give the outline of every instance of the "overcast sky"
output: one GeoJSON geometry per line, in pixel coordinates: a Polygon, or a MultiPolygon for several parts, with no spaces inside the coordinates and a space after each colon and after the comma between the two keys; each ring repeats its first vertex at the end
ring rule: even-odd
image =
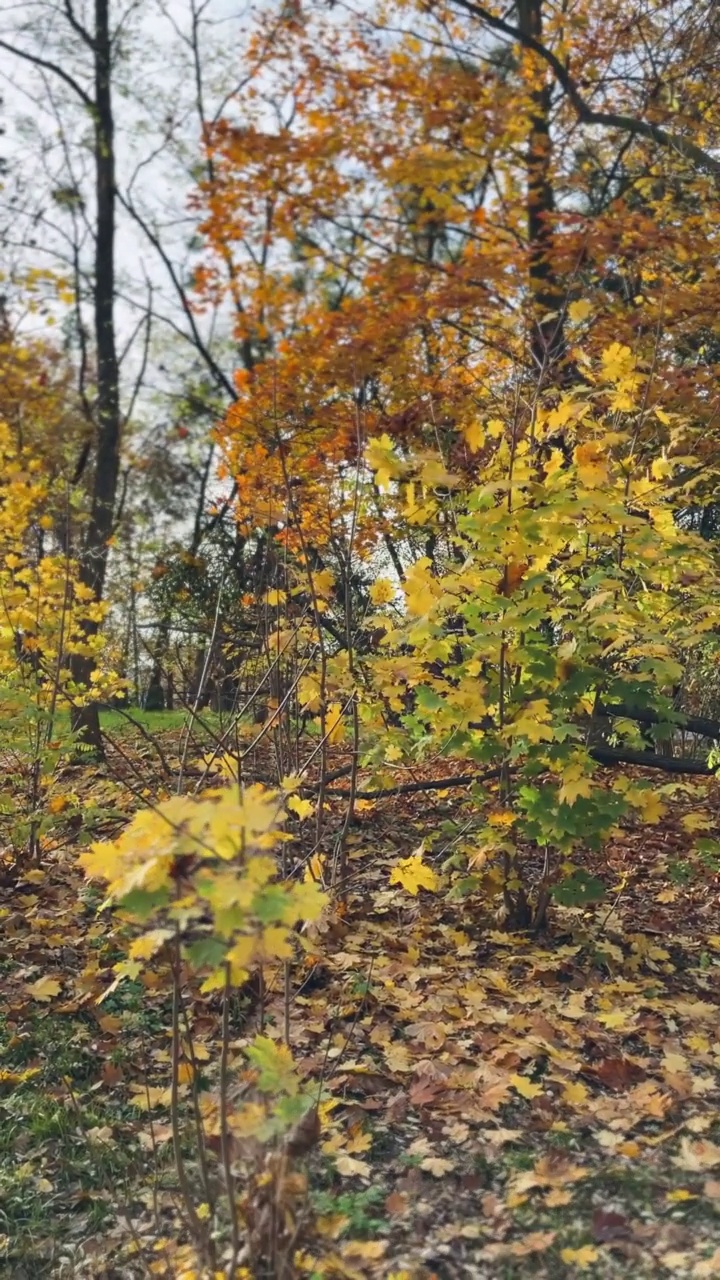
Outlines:
{"type": "MultiPolygon", "coordinates": [[[[185,282],[191,272],[193,218],[186,203],[194,184],[191,169],[201,158],[191,50],[186,40],[192,25],[192,0],[118,0],[113,10],[113,24],[122,23],[122,55],[116,70],[114,89],[118,189],[130,190],[138,208],[157,230],[185,282]]],[[[85,268],[92,260],[93,166],[89,145],[93,126],[71,90],[54,76],[0,49],[6,132],[3,149],[9,170],[1,200],[0,226],[7,244],[4,271],[48,266],[56,269],[72,257],[76,242],[85,268]],[[73,188],[80,198],[72,203],[73,188]]],[[[90,54],[68,25],[61,0],[38,0],[20,5],[11,0],[0,0],[0,28],[3,38],[21,48],[59,64],[84,87],[92,84],[90,54]]],[[[123,340],[130,341],[152,285],[156,308],[183,322],[166,271],[138,227],[119,208],[117,243],[119,329],[123,340]]],[[[253,7],[236,0],[207,0],[199,5],[206,113],[211,116],[236,83],[245,42],[253,21],[253,7]]],[[[75,0],[75,13],[83,22],[93,9],[88,0],[75,0]]],[[[171,329],[157,326],[156,341],[173,347],[171,329]]],[[[24,323],[36,326],[45,322],[36,316],[24,323]]]]}

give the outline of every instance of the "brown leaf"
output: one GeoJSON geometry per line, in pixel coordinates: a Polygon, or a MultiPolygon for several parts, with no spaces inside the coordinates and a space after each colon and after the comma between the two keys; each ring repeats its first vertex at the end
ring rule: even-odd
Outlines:
{"type": "Polygon", "coordinates": [[[320,1121],[317,1107],[311,1107],[295,1126],[289,1135],[286,1142],[286,1151],[293,1156],[301,1156],[306,1154],[316,1146],[320,1137],[320,1121]]]}
{"type": "Polygon", "coordinates": [[[592,1216],[592,1230],[594,1240],[599,1243],[603,1243],[627,1237],[632,1232],[629,1220],[622,1214],[614,1211],[596,1208],[592,1216]]]}
{"type": "Polygon", "coordinates": [[[427,1079],[426,1077],[420,1077],[413,1082],[408,1092],[409,1101],[415,1107],[432,1105],[444,1091],[444,1087],[441,1081],[427,1079]]]}
{"type": "Polygon", "coordinates": [[[605,1058],[594,1068],[594,1072],[606,1088],[616,1091],[621,1091],[646,1078],[646,1074],[643,1068],[626,1057],[605,1058]]]}
{"type": "Polygon", "coordinates": [[[102,1081],[107,1085],[111,1087],[121,1083],[124,1079],[124,1074],[121,1066],[109,1060],[107,1060],[102,1063],[101,1074],[102,1081]]]}
{"type": "Polygon", "coordinates": [[[406,1194],[411,1197],[416,1197],[425,1189],[425,1181],[421,1171],[418,1167],[412,1166],[398,1181],[396,1185],[396,1190],[406,1194]]]}
{"type": "Polygon", "coordinates": [[[385,1208],[388,1214],[392,1216],[401,1216],[407,1212],[409,1205],[409,1200],[407,1194],[396,1190],[389,1194],[385,1201],[385,1208]]]}
{"type": "Polygon", "coordinates": [[[425,1049],[434,1052],[440,1051],[445,1041],[446,1035],[443,1025],[437,1022],[428,1021],[410,1024],[407,1029],[408,1034],[425,1049]]]}
{"type": "Polygon", "coordinates": [[[408,1098],[404,1091],[399,1091],[389,1100],[385,1114],[385,1119],[388,1124],[395,1124],[400,1123],[406,1118],[408,1107],[408,1098]]]}
{"type": "Polygon", "coordinates": [[[528,563],[509,560],[506,565],[497,588],[497,593],[507,597],[513,594],[524,578],[527,572],[529,567],[528,563]]]}

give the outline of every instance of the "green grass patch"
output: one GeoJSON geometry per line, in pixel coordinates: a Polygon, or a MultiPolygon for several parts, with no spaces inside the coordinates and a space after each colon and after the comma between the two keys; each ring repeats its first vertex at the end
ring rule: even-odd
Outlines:
{"type": "Polygon", "coordinates": [[[93,1028],[81,1018],[55,1017],[45,1013],[19,1029],[0,1019],[0,1275],[42,1277],[52,1275],[56,1260],[84,1239],[99,1233],[122,1204],[123,1190],[140,1176],[146,1157],[136,1141],[137,1114],[97,1086],[102,1061],[93,1050],[93,1028]]]}

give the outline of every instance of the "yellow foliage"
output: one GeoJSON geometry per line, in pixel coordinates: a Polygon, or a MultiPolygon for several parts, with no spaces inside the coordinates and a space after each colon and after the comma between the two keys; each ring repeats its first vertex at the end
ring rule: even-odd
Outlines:
{"type": "MultiPolygon", "coordinates": [[[[255,966],[289,959],[293,952],[293,926],[300,921],[315,921],[324,909],[325,895],[313,881],[289,881],[279,884],[275,850],[285,840],[283,794],[256,784],[239,793],[237,785],[208,791],[199,799],[179,795],[160,802],[154,810],[138,812],[116,840],[96,843],[79,858],[87,876],[107,883],[107,901],[143,918],[151,911],[158,923],[131,942],[128,960],[115,967],[120,978],[177,937],[189,948],[188,956],[200,969],[211,969],[202,987],[206,992],[242,980],[255,966]],[[206,949],[206,928],[196,932],[196,921],[208,910],[212,920],[213,947],[206,949]],[[184,887],[181,897],[175,892],[178,885],[184,887]]],[[[292,794],[287,806],[299,808],[309,803],[292,794]]]]}
{"type": "Polygon", "coordinates": [[[390,884],[399,884],[413,896],[417,896],[421,887],[431,892],[437,892],[440,885],[440,879],[436,872],[424,862],[421,849],[409,857],[400,861],[390,874],[390,884]]]}

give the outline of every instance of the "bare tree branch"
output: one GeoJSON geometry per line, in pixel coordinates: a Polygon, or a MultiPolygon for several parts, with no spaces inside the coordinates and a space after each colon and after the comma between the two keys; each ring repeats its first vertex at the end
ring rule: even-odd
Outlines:
{"type": "Polygon", "coordinates": [[[237,394],[231,381],[217,363],[201,337],[196,321],[176,269],[157,234],[135,206],[130,198],[118,191],[117,198],[145,235],[157,253],[166,269],[178,296],[192,335],[192,341],[212,375],[217,385],[223,388],[232,401],[237,400],[237,394]]]}
{"type": "Polygon", "coordinates": [[[94,39],[90,33],[77,18],[74,11],[72,0],[64,0],[64,11],[69,24],[86,46],[94,53],[95,49],[94,39]]]}
{"type": "MultiPolygon", "coordinates": [[[[620,113],[594,110],[583,96],[575,80],[556,54],[535,37],[492,13],[474,0],[452,0],[457,7],[541,57],[551,69],[558,84],[572,105],[580,121],[585,124],[619,130],[635,137],[644,137],[656,142],[665,149],[679,154],[697,170],[709,173],[720,180],[720,161],[689,139],[668,131],[654,123],[620,113]]],[[[432,10],[432,0],[427,7],[432,10]]]]}
{"type": "Polygon", "coordinates": [[[11,54],[37,67],[48,71],[55,75],[73,90],[87,108],[92,111],[95,107],[94,100],[71,75],[58,64],[39,56],[18,48],[4,40],[0,39],[0,48],[4,49],[11,54]]]}

